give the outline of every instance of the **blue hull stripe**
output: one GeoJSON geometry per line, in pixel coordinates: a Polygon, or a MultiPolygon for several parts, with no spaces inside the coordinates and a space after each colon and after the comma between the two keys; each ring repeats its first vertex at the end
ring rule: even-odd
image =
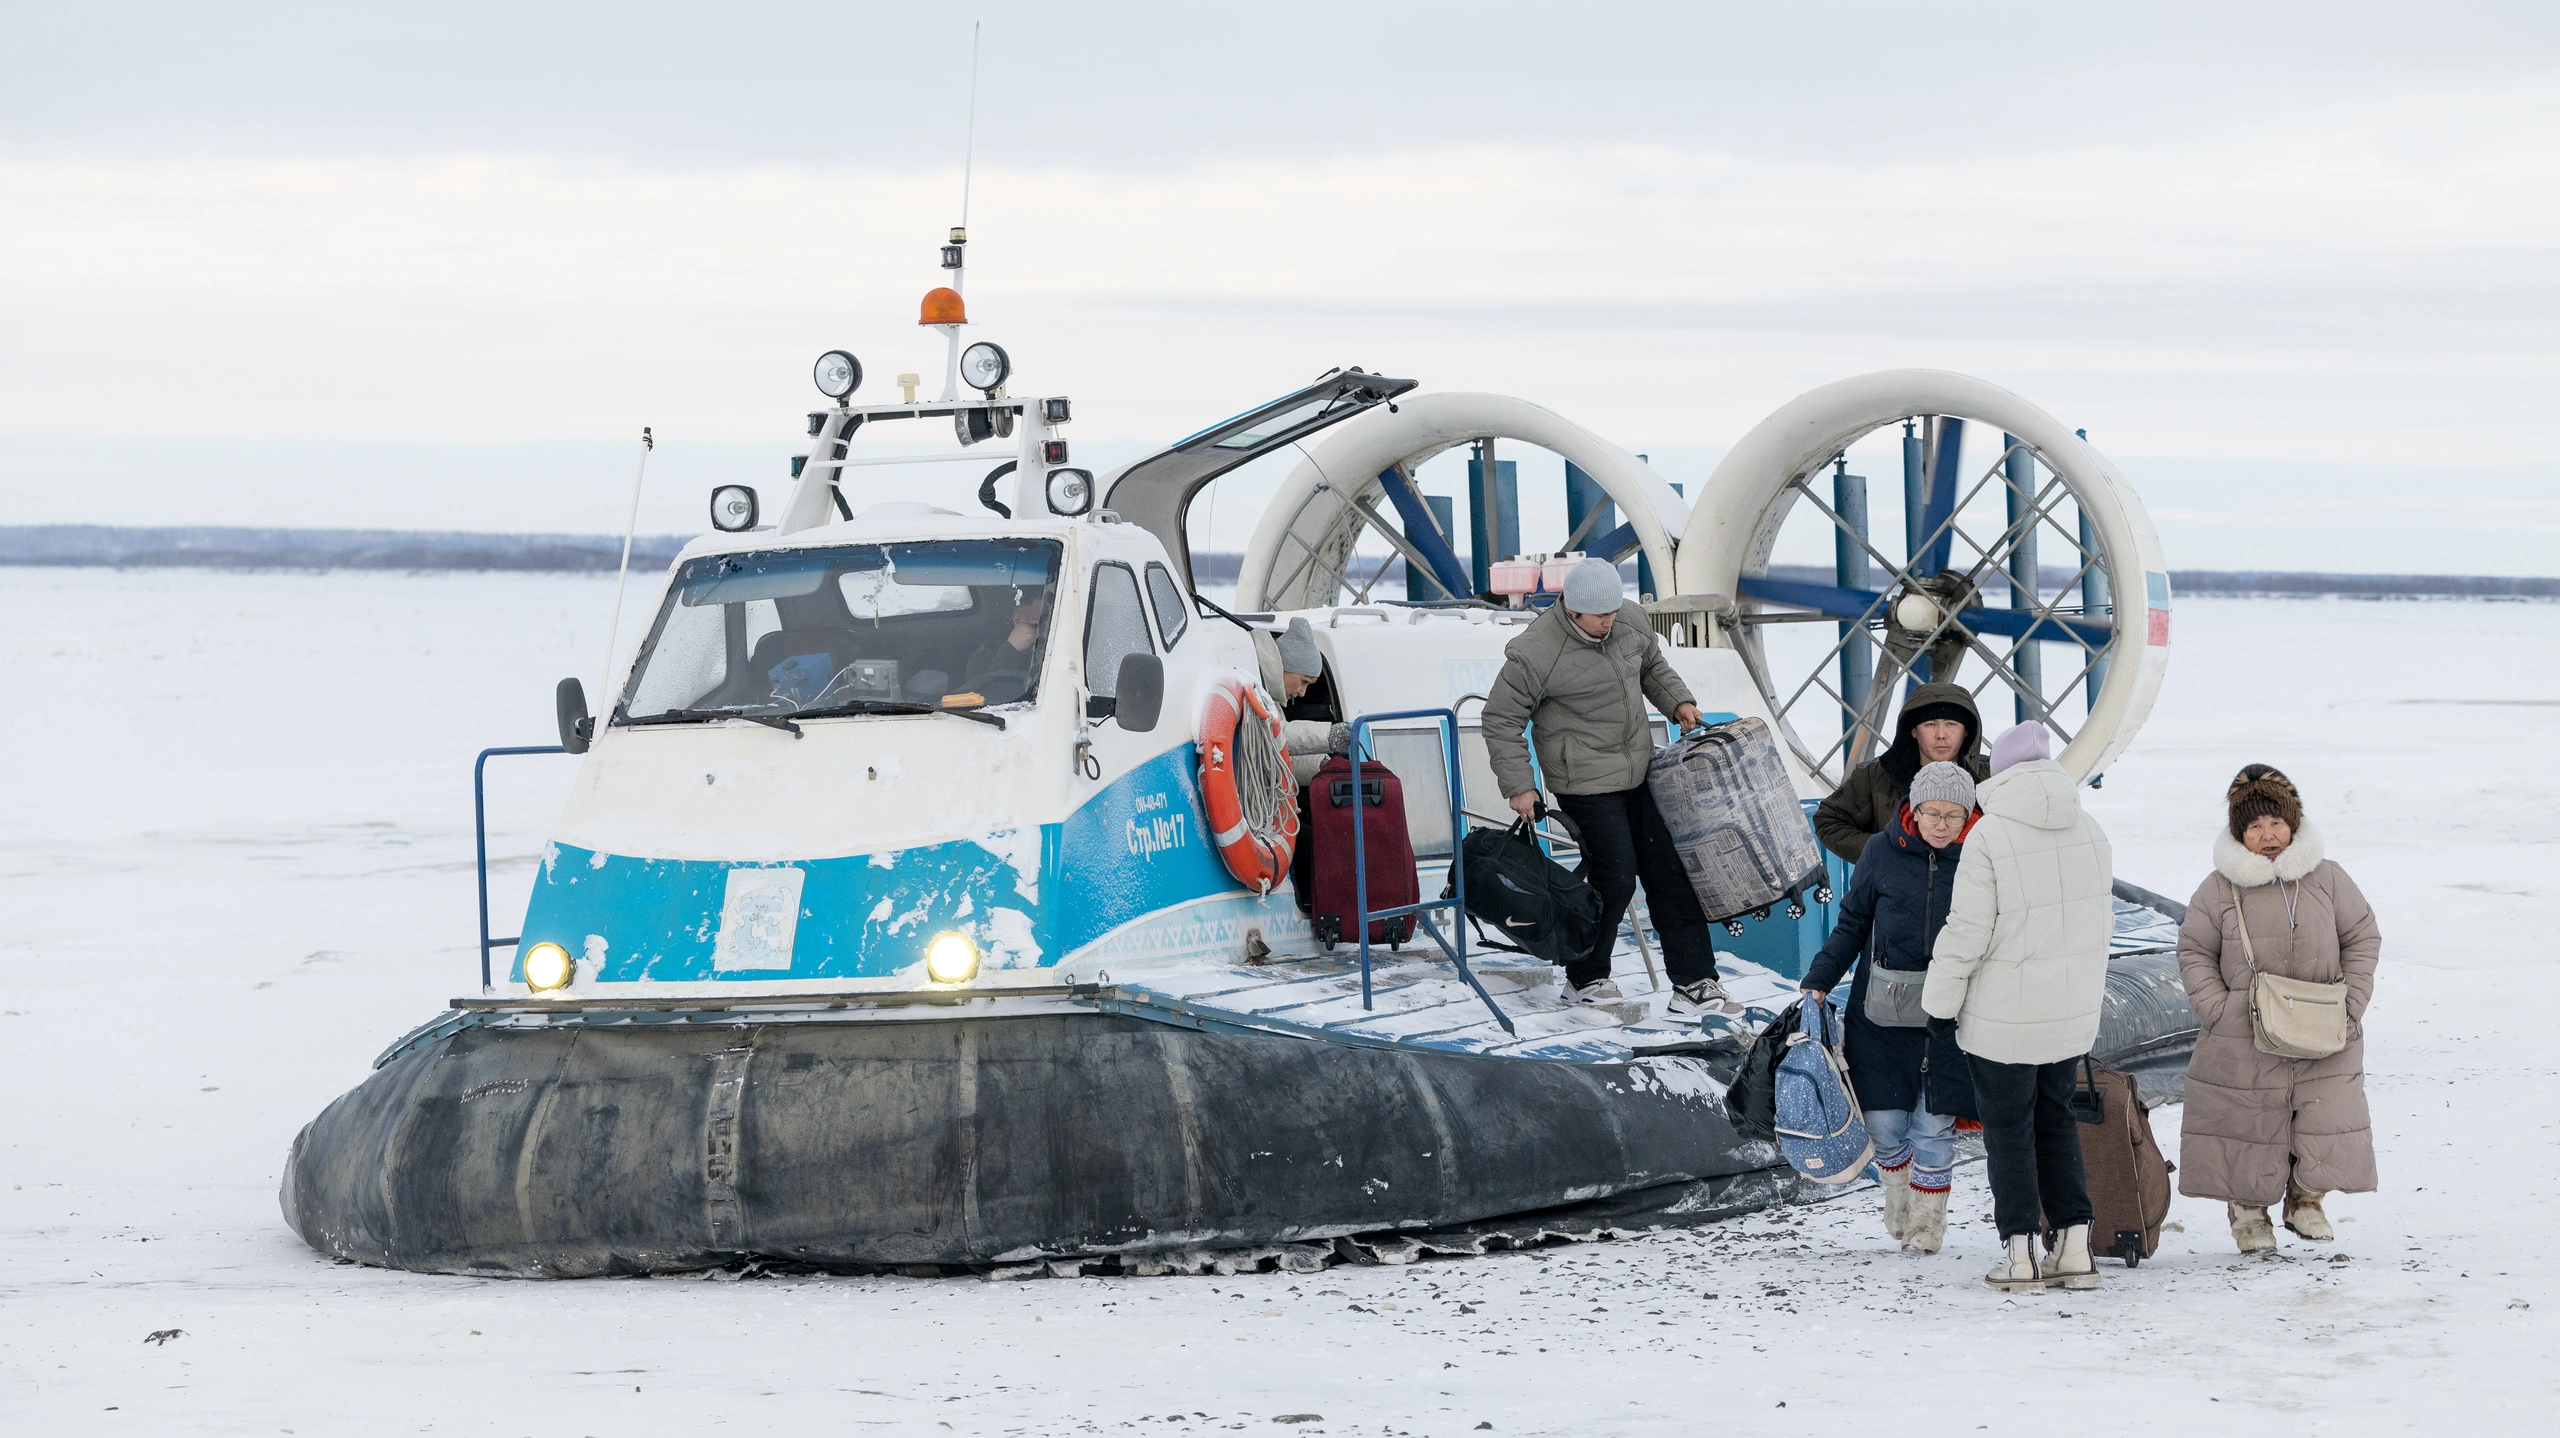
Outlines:
{"type": "Polygon", "coordinates": [[[549,939],[581,957],[586,982],[871,979],[920,974],[924,947],[936,934],[956,929],[977,939],[986,969],[1052,967],[1087,944],[1155,913],[1213,898],[1250,895],[1226,870],[1202,831],[1194,746],[1187,743],[1140,765],[1093,796],[1061,825],[885,853],[770,864],[635,858],[555,843],[538,875],[511,978],[522,982],[522,948],[549,939]],[[797,868],[805,872],[788,968],[714,969],[714,955],[732,869],[797,868]]]}

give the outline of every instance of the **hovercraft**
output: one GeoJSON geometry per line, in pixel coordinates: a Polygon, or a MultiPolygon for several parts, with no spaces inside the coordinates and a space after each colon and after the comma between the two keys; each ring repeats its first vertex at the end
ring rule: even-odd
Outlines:
{"type": "MultiPolygon", "coordinates": [[[[1735,1133],[1722,1094],[1749,1028],[1786,1000],[1833,917],[1830,902],[1731,922],[1720,962],[1748,1020],[1671,1021],[1643,984],[1654,942],[1639,908],[1619,941],[1633,997],[1606,1009],[1570,1003],[1548,964],[1473,946],[1443,882],[1469,821],[1505,822],[1471,706],[1542,599],[1539,556],[1522,554],[1507,441],[1565,457],[1573,533],[1557,550],[1631,560],[1670,659],[1710,715],[1767,721],[1808,806],[1874,749],[1906,677],[1951,672],[1969,655],[2069,740],[2060,762],[2093,777],[2133,738],[2166,670],[2168,591],[2157,539],[2132,489],[2081,436],[2004,390],[1935,371],[1876,374],[1806,394],[1746,436],[1690,501],[1635,455],[1535,404],[1341,370],[1099,478],[1070,461],[1068,399],[1011,393],[1011,356],[962,341],[959,295],[936,289],[922,316],[948,343],[942,398],[857,405],[860,363],[830,351],[793,488],[770,526],[743,486],[714,494],[714,527],[674,559],[643,636],[592,719],[576,680],[562,683],[560,749],[582,757],[516,938],[484,939],[480,988],[399,1041],[294,1140],[280,1196],[290,1226],[323,1254],[410,1271],[553,1277],[674,1271],[758,1262],[997,1271],[1110,1256],[1142,1272],[1226,1250],[1323,1254],[1326,1245],[1711,1216],[1800,1196],[1773,1146],[1735,1133]],[[1355,725],[1360,756],[1399,775],[1425,900],[1410,944],[1320,943],[1294,898],[1269,747],[1279,701],[1260,686],[1254,631],[1308,618],[1327,660],[1302,712],[1355,725]],[[1293,446],[1305,456],[1255,530],[1230,608],[1200,594],[1186,529],[1193,499],[1221,473],[1293,446]],[[1904,424],[1909,541],[1892,561],[1867,532],[1863,482],[1837,461],[1861,435],[1904,424]],[[865,470],[956,459],[990,464],[975,515],[884,497],[865,470]],[[1471,565],[1413,476],[1425,459],[1472,447],[1471,565]],[[1808,520],[1837,529],[1837,571],[1808,575],[1771,562],[1783,527],[1808,520]],[[1404,594],[1385,596],[1354,550],[1373,531],[1402,559],[1404,594]],[[948,426],[959,449],[877,455],[865,441],[948,426]],[[2005,433],[1988,471],[1960,468],[1968,421],[2005,433]],[[1983,495],[2005,496],[2007,522],[1975,533],[1983,495]]],[[[2175,906],[2126,889],[2100,1056],[2174,1084],[2194,1029],[2169,958],[2175,906]]]]}

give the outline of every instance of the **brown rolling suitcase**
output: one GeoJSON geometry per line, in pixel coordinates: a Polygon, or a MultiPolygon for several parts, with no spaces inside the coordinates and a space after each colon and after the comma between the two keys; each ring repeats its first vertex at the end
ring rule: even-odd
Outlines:
{"type": "Polygon", "coordinates": [[[2175,1166],[2157,1146],[2134,1077],[2084,1057],[2081,1080],[2070,1101],[2081,1126],[2079,1134],[2086,1183],[2093,1209],[2089,1249],[2094,1257],[2115,1257],[2132,1267],[2156,1252],[2171,1202],[2170,1174],[2175,1166]]]}

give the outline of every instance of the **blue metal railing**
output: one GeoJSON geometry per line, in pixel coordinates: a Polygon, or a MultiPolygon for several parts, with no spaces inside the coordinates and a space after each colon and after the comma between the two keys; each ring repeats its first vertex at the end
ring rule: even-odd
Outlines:
{"type": "Polygon", "coordinates": [[[1410,914],[1447,956],[1507,1034],[1517,1030],[1474,974],[1466,958],[1463,780],[1459,764],[1458,721],[1453,708],[1385,712],[1359,716],[1351,722],[1351,798],[1355,869],[1355,901],[1364,1011],[1373,1008],[1371,922],[1410,914]],[[1441,740],[1450,808],[1450,897],[1373,911],[1369,908],[1362,775],[1363,762],[1378,762],[1370,756],[1369,730],[1377,722],[1416,718],[1433,720],[1441,740]],[[1452,909],[1451,929],[1457,938],[1454,946],[1432,921],[1431,910],[1452,909]]]}
{"type": "Polygon", "coordinates": [[[521,935],[493,939],[490,934],[485,813],[485,764],[493,756],[557,754],[569,752],[560,745],[489,748],[480,752],[474,766],[475,841],[477,870],[481,977],[484,992],[493,987],[489,953],[492,948],[519,943],[521,935]]]}

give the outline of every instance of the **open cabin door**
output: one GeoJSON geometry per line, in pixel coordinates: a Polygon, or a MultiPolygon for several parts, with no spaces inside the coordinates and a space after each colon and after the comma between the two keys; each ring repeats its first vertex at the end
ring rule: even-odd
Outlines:
{"type": "Polygon", "coordinates": [[[1189,504],[1197,492],[1219,476],[1254,459],[1365,412],[1417,387],[1416,380],[1373,375],[1356,368],[1331,372],[1313,384],[1204,429],[1118,471],[1104,482],[1101,505],[1155,535],[1173,560],[1186,590],[1196,591],[1185,524],[1189,504]]]}

